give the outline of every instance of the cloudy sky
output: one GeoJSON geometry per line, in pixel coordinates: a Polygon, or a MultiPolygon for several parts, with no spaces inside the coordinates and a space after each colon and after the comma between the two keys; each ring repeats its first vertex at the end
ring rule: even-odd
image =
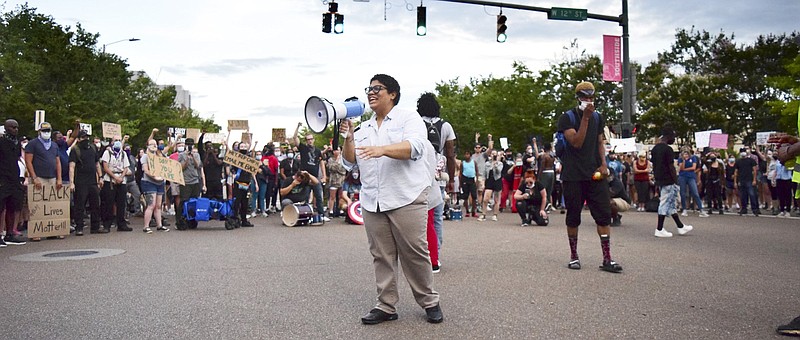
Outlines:
{"type": "MultiPolygon", "coordinates": [[[[581,22],[547,20],[545,13],[506,9],[502,12],[508,17],[508,41],[502,44],[495,42],[495,20],[500,8],[426,0],[428,34],[424,37],[415,36],[417,0],[339,0],[339,13],[345,14],[345,33],[338,35],[321,33],[321,17],[328,7],[325,0],[143,0],[133,1],[107,0],[30,0],[29,5],[55,18],[59,24],[73,26],[79,21],[87,31],[100,33],[100,44],[107,44],[121,39],[138,38],[137,42],[122,42],[107,46],[106,50],[128,60],[131,71],[143,70],[158,83],[181,85],[192,93],[192,108],[204,117],[214,116],[218,124],[225,127],[228,119],[248,119],[261,145],[268,140],[272,128],[287,128],[289,134],[303,118],[303,107],[308,96],[321,96],[336,102],[355,95],[365,101],[364,90],[373,74],[384,73],[394,76],[401,85],[401,107],[414,108],[420,93],[435,90],[436,83],[458,78],[462,84],[475,77],[505,77],[511,73],[513,61],[520,61],[535,71],[563,59],[564,49],[574,40],[590,54],[602,55],[602,34],[621,35],[621,28],[616,23],[593,20],[581,22]]],[[[647,64],[672,44],[676,28],[692,28],[735,35],[737,43],[750,43],[759,35],[788,33],[798,29],[799,0],[706,0],[629,0],[631,61],[647,64]]],[[[511,0],[517,4],[542,7],[586,8],[591,13],[617,16],[621,13],[621,0],[556,1],[552,0],[511,0]]],[[[5,11],[11,10],[24,1],[5,0],[5,11]]]]}

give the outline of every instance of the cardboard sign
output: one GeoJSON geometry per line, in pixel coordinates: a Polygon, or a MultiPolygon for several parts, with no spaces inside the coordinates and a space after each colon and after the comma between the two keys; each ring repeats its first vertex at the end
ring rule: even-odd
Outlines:
{"type": "Polygon", "coordinates": [[[727,149],[728,145],[728,136],[729,135],[725,134],[712,133],[711,135],[710,133],[709,146],[710,148],[725,149],[727,149]]]}
{"type": "Polygon", "coordinates": [[[182,185],[185,185],[181,164],[177,161],[166,157],[156,157],[151,154],[148,154],[148,165],[149,167],[156,177],[161,177],[168,181],[182,185]]]}
{"type": "Polygon", "coordinates": [[[186,131],[185,137],[187,138],[191,138],[197,143],[199,139],[201,133],[200,129],[192,128],[187,128],[186,131]]]}
{"type": "Polygon", "coordinates": [[[232,152],[226,152],[223,161],[225,163],[251,173],[254,175],[260,170],[259,168],[260,162],[254,158],[240,153],[231,151],[232,152]]]}
{"type": "Polygon", "coordinates": [[[92,125],[90,124],[80,123],[80,129],[87,132],[87,134],[91,136],[92,134],[92,125]]]}
{"type": "Polygon", "coordinates": [[[221,144],[225,143],[227,138],[227,134],[225,133],[206,133],[204,136],[204,143],[206,142],[210,142],[214,144],[221,144]]]}
{"type": "Polygon", "coordinates": [[[252,146],[252,133],[243,132],[241,136],[241,142],[246,142],[247,144],[252,146]]]}
{"type": "Polygon", "coordinates": [[[286,137],[286,129],[284,128],[273,128],[272,131],[272,141],[275,142],[281,142],[285,141],[286,137]]]}
{"type": "Polygon", "coordinates": [[[766,145],[768,144],[769,136],[774,133],[776,132],[774,131],[770,131],[768,132],[757,132],[756,135],[756,144],[759,145],[766,145]]]}
{"type": "Polygon", "coordinates": [[[499,139],[501,147],[504,150],[508,149],[509,144],[508,143],[508,138],[506,137],[502,137],[499,139]]]}
{"type": "Polygon", "coordinates": [[[237,130],[249,130],[249,121],[247,120],[228,120],[228,131],[237,130]]]}
{"type": "Polygon", "coordinates": [[[70,234],[70,199],[69,190],[66,185],[59,191],[55,185],[43,184],[40,189],[36,189],[33,183],[28,186],[27,196],[30,212],[28,235],[29,238],[39,237],[66,236],[70,234]]]}
{"type": "Polygon", "coordinates": [[[121,125],[112,123],[104,122],[102,122],[102,126],[103,132],[102,136],[105,138],[119,139],[122,140],[121,125]]]}

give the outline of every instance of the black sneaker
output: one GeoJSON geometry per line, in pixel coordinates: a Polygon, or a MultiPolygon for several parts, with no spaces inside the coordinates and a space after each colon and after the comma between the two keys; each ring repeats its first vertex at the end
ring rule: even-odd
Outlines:
{"type": "Polygon", "coordinates": [[[25,239],[18,235],[11,235],[13,236],[6,235],[3,239],[4,243],[10,245],[24,245],[27,243],[25,239]]]}
{"type": "Polygon", "coordinates": [[[0,238],[0,248],[8,247],[6,246],[8,245],[4,242],[3,238],[0,238]]]}
{"type": "Polygon", "coordinates": [[[788,324],[779,326],[776,330],[779,334],[783,335],[792,336],[800,336],[800,315],[794,319],[788,324]]]}
{"type": "Polygon", "coordinates": [[[253,224],[246,220],[245,220],[241,223],[241,227],[254,227],[254,225],[253,224]]]}
{"type": "Polygon", "coordinates": [[[433,265],[432,267],[432,271],[433,273],[437,273],[440,272],[440,266],[436,265],[433,265]]]}
{"type": "Polygon", "coordinates": [[[599,268],[603,270],[604,271],[615,273],[619,273],[623,270],[621,266],[617,263],[613,261],[609,261],[611,262],[603,263],[599,268]]]}

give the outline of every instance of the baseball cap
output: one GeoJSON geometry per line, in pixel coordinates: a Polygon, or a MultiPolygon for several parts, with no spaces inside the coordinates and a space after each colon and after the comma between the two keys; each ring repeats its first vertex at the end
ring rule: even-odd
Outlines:
{"type": "Polygon", "coordinates": [[[52,130],[52,127],[50,123],[48,122],[42,122],[39,127],[38,131],[47,130],[52,130]]]}

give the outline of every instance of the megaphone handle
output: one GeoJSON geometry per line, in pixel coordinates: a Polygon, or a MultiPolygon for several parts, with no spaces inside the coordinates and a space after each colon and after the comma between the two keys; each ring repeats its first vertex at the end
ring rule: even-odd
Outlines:
{"type": "MultiPolygon", "coordinates": [[[[333,150],[334,150],[338,149],[339,143],[339,133],[334,133],[332,145],[333,150]]],[[[336,119],[334,121],[334,131],[338,131],[340,127],[340,120],[336,119]]]]}

